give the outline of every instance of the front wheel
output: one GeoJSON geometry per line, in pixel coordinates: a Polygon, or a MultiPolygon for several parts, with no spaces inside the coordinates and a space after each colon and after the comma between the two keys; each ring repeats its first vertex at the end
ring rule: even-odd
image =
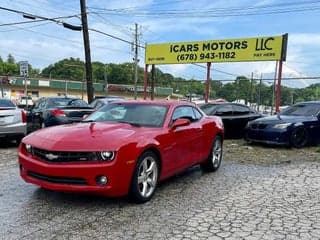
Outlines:
{"type": "Polygon", "coordinates": [[[302,127],[294,128],[291,134],[290,139],[291,146],[296,147],[294,148],[299,148],[303,147],[307,144],[308,140],[308,136],[306,128],[302,127]]]}
{"type": "Polygon", "coordinates": [[[216,136],[212,144],[212,145],[209,156],[208,157],[206,161],[202,165],[201,163],[201,167],[204,171],[211,172],[217,171],[221,164],[223,148],[222,147],[222,140],[221,136],[216,136]]]}
{"type": "Polygon", "coordinates": [[[131,184],[130,191],[130,196],[135,202],[142,203],[149,201],[151,199],[155,192],[158,180],[159,172],[159,167],[157,155],[150,151],[146,151],[139,158],[135,168],[131,184]]]}

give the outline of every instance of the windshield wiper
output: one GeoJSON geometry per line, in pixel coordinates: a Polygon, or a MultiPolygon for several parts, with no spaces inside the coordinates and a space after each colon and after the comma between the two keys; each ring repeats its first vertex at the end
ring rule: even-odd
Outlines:
{"type": "Polygon", "coordinates": [[[139,127],[141,127],[141,124],[132,122],[124,121],[118,121],[116,122],[129,124],[132,126],[139,127]]]}
{"type": "Polygon", "coordinates": [[[94,120],[85,120],[85,119],[80,122],[83,122],[88,123],[93,122],[97,122],[94,120]]]}

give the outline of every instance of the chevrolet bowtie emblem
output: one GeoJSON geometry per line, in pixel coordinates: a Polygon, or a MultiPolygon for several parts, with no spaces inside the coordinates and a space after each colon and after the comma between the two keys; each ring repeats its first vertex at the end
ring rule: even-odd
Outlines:
{"type": "Polygon", "coordinates": [[[45,154],[45,157],[50,160],[53,160],[58,158],[58,156],[51,153],[47,154],[45,154]]]}

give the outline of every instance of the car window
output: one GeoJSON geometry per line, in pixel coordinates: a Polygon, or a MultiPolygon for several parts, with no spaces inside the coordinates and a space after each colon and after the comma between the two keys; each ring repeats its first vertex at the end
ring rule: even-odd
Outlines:
{"type": "Polygon", "coordinates": [[[200,107],[202,111],[208,115],[211,115],[213,113],[217,106],[216,104],[203,104],[205,105],[201,105],[200,107]]]}
{"type": "Polygon", "coordinates": [[[202,114],[200,113],[198,109],[194,108],[192,108],[194,112],[195,116],[195,120],[198,120],[202,118],[202,114]]]}
{"type": "Polygon", "coordinates": [[[48,99],[48,103],[47,107],[49,108],[56,107],[76,106],[77,107],[86,107],[89,105],[86,102],[80,99],[61,98],[51,98],[53,99],[48,99]]]}
{"type": "Polygon", "coordinates": [[[250,112],[250,111],[249,107],[235,104],[236,105],[231,106],[233,107],[233,115],[240,115],[249,114],[250,112]]]}
{"type": "Polygon", "coordinates": [[[224,104],[219,106],[218,106],[215,111],[214,114],[214,115],[221,116],[231,116],[233,113],[233,109],[231,105],[228,105],[224,104]]]}
{"type": "Polygon", "coordinates": [[[31,109],[31,111],[34,111],[39,109],[44,108],[45,104],[45,99],[39,99],[39,100],[35,102],[35,103],[31,109]]]}
{"type": "Polygon", "coordinates": [[[287,108],[281,112],[281,115],[285,115],[300,116],[316,116],[319,114],[320,110],[320,105],[318,104],[297,104],[287,108]]]}
{"type": "Polygon", "coordinates": [[[74,99],[70,100],[67,104],[68,106],[81,107],[88,107],[88,104],[84,101],[80,99],[74,99]]]}
{"type": "Polygon", "coordinates": [[[11,102],[11,100],[5,99],[0,99],[0,107],[15,107],[14,103],[11,102]]]}
{"type": "Polygon", "coordinates": [[[166,106],[147,104],[135,104],[131,103],[125,104],[115,103],[111,103],[99,109],[84,120],[84,122],[89,121],[105,122],[111,121],[128,123],[134,125],[141,126],[158,127],[162,126],[166,116],[167,112],[167,108],[166,106]]]}
{"type": "Polygon", "coordinates": [[[175,109],[173,114],[172,117],[172,121],[170,122],[173,122],[178,119],[181,118],[185,118],[190,120],[191,122],[196,120],[197,119],[193,110],[193,107],[189,106],[180,106],[175,109]]]}

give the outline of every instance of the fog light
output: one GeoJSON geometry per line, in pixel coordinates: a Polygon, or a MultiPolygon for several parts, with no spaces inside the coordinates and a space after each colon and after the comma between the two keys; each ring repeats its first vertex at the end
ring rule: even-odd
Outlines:
{"type": "Polygon", "coordinates": [[[107,184],[108,180],[106,176],[98,176],[97,178],[96,176],[96,181],[98,185],[103,186],[105,186],[107,184]]]}

